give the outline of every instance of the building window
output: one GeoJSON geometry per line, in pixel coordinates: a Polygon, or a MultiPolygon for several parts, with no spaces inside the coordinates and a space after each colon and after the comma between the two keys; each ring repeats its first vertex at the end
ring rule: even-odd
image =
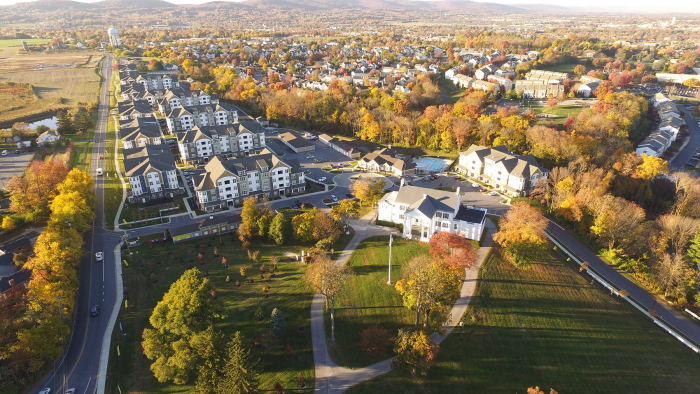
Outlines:
{"type": "Polygon", "coordinates": [[[442,218],[447,219],[449,219],[450,215],[447,213],[443,213],[442,218]]]}
{"type": "Polygon", "coordinates": [[[442,222],[442,226],[443,228],[447,228],[449,227],[449,223],[447,222],[442,222]]]}
{"type": "Polygon", "coordinates": [[[457,230],[458,226],[457,224],[454,224],[454,230],[457,230]]]}

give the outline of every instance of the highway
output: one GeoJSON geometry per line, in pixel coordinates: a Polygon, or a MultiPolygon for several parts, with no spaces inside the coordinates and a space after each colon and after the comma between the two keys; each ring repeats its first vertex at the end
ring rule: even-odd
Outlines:
{"type": "Polygon", "coordinates": [[[100,159],[100,155],[105,153],[106,128],[109,116],[109,84],[112,73],[112,57],[106,53],[102,66],[103,83],[101,88],[99,108],[89,173],[95,178],[95,190],[98,202],[93,229],[85,234],[84,256],[81,262],[78,294],[72,332],[67,348],[54,367],[30,393],[37,393],[45,388],[50,388],[52,393],[61,393],[70,388],[75,388],[78,394],[94,393],[96,388],[98,369],[103,338],[116,296],[114,276],[114,248],[118,245],[121,233],[105,230],[104,197],[103,178],[96,176],[96,169],[104,166],[104,159],[100,159]],[[99,305],[101,314],[96,317],[90,317],[90,307],[94,305],[99,305]],[[94,261],[94,254],[99,251],[104,251],[104,260],[100,262],[94,261]]]}

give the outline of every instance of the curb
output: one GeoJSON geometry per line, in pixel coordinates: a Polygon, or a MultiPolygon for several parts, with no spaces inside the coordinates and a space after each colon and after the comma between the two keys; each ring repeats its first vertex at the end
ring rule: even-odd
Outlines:
{"type": "Polygon", "coordinates": [[[111,343],[111,338],[123,299],[123,284],[121,262],[121,241],[115,248],[114,252],[115,256],[115,284],[117,296],[111,313],[107,328],[106,328],[102,342],[102,347],[100,357],[98,370],[97,385],[96,390],[97,394],[104,394],[111,343]]]}

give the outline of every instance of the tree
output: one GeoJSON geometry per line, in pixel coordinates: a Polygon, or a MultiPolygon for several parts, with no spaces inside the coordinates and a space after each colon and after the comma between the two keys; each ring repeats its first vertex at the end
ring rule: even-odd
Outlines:
{"type": "Polygon", "coordinates": [[[354,196],[362,202],[360,203],[368,203],[372,205],[378,201],[383,196],[385,183],[381,180],[379,180],[373,184],[371,180],[367,178],[362,178],[355,181],[350,188],[354,196]]]}
{"type": "Polygon", "coordinates": [[[591,232],[606,242],[609,250],[611,250],[621,242],[626,242],[628,237],[632,232],[644,219],[646,215],[643,209],[635,204],[619,197],[615,197],[611,195],[604,195],[598,202],[593,205],[594,223],[591,227],[591,232]]]}
{"type": "Polygon", "coordinates": [[[361,339],[360,344],[360,348],[372,357],[379,357],[385,355],[388,350],[391,343],[391,335],[389,331],[377,325],[374,325],[362,331],[360,335],[361,339]]]}
{"type": "Polygon", "coordinates": [[[17,266],[21,268],[25,265],[28,260],[28,258],[24,253],[20,253],[13,256],[13,263],[17,266]]]}
{"type": "Polygon", "coordinates": [[[659,157],[642,154],[643,163],[637,167],[636,172],[642,179],[649,180],[654,178],[662,174],[668,174],[669,172],[667,164],[668,163],[659,157]]]}
{"type": "Polygon", "coordinates": [[[700,220],[673,214],[666,214],[657,218],[656,222],[661,231],[661,236],[658,241],[664,253],[669,246],[671,255],[681,255],[685,254],[686,249],[696,233],[700,225],[700,220]]]}
{"type": "Polygon", "coordinates": [[[558,103],[557,99],[555,98],[551,98],[547,100],[546,105],[551,108],[552,107],[557,105],[558,103]]]}
{"type": "Polygon", "coordinates": [[[343,199],[333,206],[331,210],[331,216],[336,220],[342,221],[346,227],[347,227],[350,220],[356,219],[359,212],[359,203],[355,200],[347,199],[343,199]]]}
{"type": "Polygon", "coordinates": [[[290,222],[283,213],[279,212],[273,219],[270,225],[269,238],[274,241],[278,245],[282,245],[286,243],[289,238],[291,230],[290,227],[290,222]]]}
{"type": "Polygon", "coordinates": [[[517,202],[512,205],[510,210],[503,216],[499,222],[499,231],[493,235],[493,239],[503,248],[505,256],[517,267],[526,267],[534,261],[544,255],[546,242],[546,238],[544,232],[547,226],[548,222],[540,210],[535,208],[524,202],[517,202]]]}
{"type": "Polygon", "coordinates": [[[218,314],[218,306],[216,300],[211,297],[212,285],[198,269],[189,269],[170,288],[161,301],[155,307],[149,320],[153,328],[144,328],[142,345],[144,349],[144,353],[150,360],[154,361],[150,368],[159,382],[165,382],[171,380],[176,384],[186,384],[199,360],[195,350],[191,346],[191,340],[209,328],[213,323],[218,314]]]}
{"type": "Polygon", "coordinates": [[[225,372],[216,390],[216,394],[254,394],[259,392],[260,359],[256,360],[250,355],[250,350],[243,347],[243,338],[239,332],[236,332],[229,343],[228,348],[228,358],[223,369],[225,372]]]}
{"type": "MultiPolygon", "coordinates": [[[[59,192],[57,187],[66,177],[69,169],[60,161],[39,162],[34,161],[27,169],[22,177],[13,177],[6,185],[6,189],[10,190],[11,211],[22,213],[28,213],[31,220],[39,221],[47,218],[50,212],[49,208],[49,204],[59,192]]],[[[90,191],[90,194],[95,194],[90,191]]]]}
{"type": "Polygon", "coordinates": [[[199,358],[196,385],[196,390],[198,394],[206,394],[215,393],[218,386],[224,375],[226,358],[226,340],[224,335],[219,332],[215,332],[211,326],[203,332],[193,337],[190,341],[190,347],[195,350],[199,358]]]}
{"type": "Polygon", "coordinates": [[[397,370],[409,370],[414,377],[419,374],[427,376],[427,372],[434,362],[439,348],[424,331],[415,329],[409,330],[400,329],[398,335],[394,349],[398,356],[391,361],[392,369],[397,370]]]}
{"type": "Polygon", "coordinates": [[[262,237],[266,237],[269,235],[269,231],[272,218],[272,217],[267,215],[263,215],[259,217],[257,221],[257,225],[259,230],[259,235],[262,237]]]}
{"type": "Polygon", "coordinates": [[[338,239],[340,234],[340,230],[336,221],[323,211],[318,211],[314,218],[313,229],[313,233],[314,239],[318,241],[326,239],[331,239],[333,243],[338,239]]]}
{"type": "Polygon", "coordinates": [[[5,231],[10,231],[15,229],[17,225],[15,220],[10,216],[5,216],[2,221],[2,229],[5,231]]]}
{"type": "Polygon", "coordinates": [[[89,112],[84,112],[80,114],[78,126],[77,127],[78,131],[82,132],[83,133],[87,133],[88,131],[92,126],[92,120],[91,116],[89,112]]]}
{"type": "Polygon", "coordinates": [[[314,224],[315,218],[318,212],[317,208],[312,210],[304,213],[293,217],[292,222],[292,226],[294,230],[294,238],[302,242],[308,242],[314,240],[314,224]]]}
{"type": "Polygon", "coordinates": [[[466,268],[471,268],[476,260],[476,252],[468,240],[460,235],[442,231],[434,234],[430,239],[430,251],[432,258],[453,267],[466,268]]]}
{"type": "Polygon", "coordinates": [[[429,255],[418,255],[409,261],[404,267],[402,271],[403,278],[396,283],[395,288],[403,296],[404,306],[416,310],[415,326],[419,326],[422,314],[424,317],[424,327],[428,327],[430,323],[429,316],[433,308],[444,306],[443,302],[460,287],[459,268],[449,266],[440,261],[432,261],[429,255]]]}
{"type": "Polygon", "coordinates": [[[285,336],[286,331],[286,325],[284,317],[282,313],[278,308],[274,308],[271,314],[270,325],[271,334],[277,337],[285,336]]]}
{"type": "Polygon", "coordinates": [[[312,287],[315,292],[325,296],[327,309],[330,303],[331,330],[331,340],[335,343],[335,304],[336,296],[341,292],[351,273],[350,268],[336,265],[325,253],[314,255],[312,264],[307,267],[305,275],[305,282],[312,287]]]}
{"type": "Polygon", "coordinates": [[[689,274],[689,268],[686,261],[684,260],[684,256],[680,254],[672,255],[665,253],[655,266],[655,273],[661,287],[664,289],[664,298],[679,285],[689,274]]]}
{"type": "Polygon", "coordinates": [[[76,132],[75,127],[73,122],[72,115],[63,111],[58,111],[57,116],[58,119],[57,124],[57,131],[62,134],[72,134],[76,132]]]}
{"type": "Polygon", "coordinates": [[[580,76],[586,73],[586,67],[583,65],[578,64],[574,69],[574,72],[575,74],[580,76]]]}

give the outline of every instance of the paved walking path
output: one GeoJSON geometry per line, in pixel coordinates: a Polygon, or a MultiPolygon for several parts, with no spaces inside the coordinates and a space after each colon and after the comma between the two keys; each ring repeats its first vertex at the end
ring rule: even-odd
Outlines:
{"type": "MultiPolygon", "coordinates": [[[[315,393],[341,394],[350,387],[390,371],[392,358],[380,362],[364,368],[353,370],[338,366],[331,358],[328,352],[323,316],[325,303],[324,297],[318,294],[313,297],[311,309],[311,322],[312,338],[315,366],[315,393]]],[[[496,230],[495,226],[487,219],[486,224],[488,233],[484,244],[477,253],[477,264],[471,269],[465,271],[465,278],[461,292],[461,296],[457,301],[443,327],[447,332],[443,337],[436,333],[432,337],[438,344],[452,331],[465,312],[474,290],[479,267],[486,256],[493,242],[491,236],[496,230]]],[[[396,229],[371,225],[377,211],[373,211],[361,218],[350,223],[355,231],[354,237],[336,261],[336,265],[344,265],[348,260],[361,241],[369,237],[380,235],[385,235],[391,232],[398,234],[396,229]]]]}

